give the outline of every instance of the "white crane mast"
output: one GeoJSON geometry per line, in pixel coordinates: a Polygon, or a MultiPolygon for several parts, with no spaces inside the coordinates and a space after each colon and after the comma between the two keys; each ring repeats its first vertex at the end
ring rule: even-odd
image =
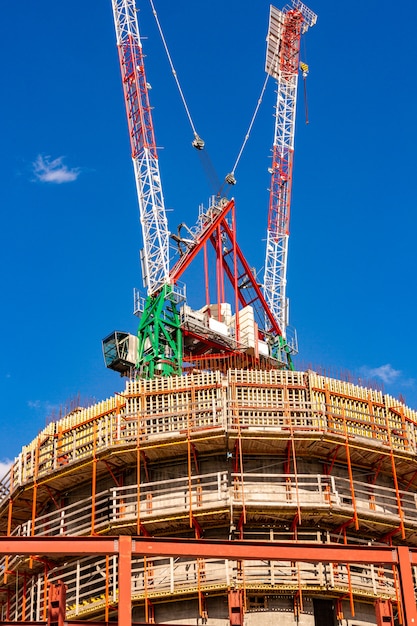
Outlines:
{"type": "Polygon", "coordinates": [[[143,280],[149,296],[157,292],[169,281],[169,234],[160,177],[159,166],[150,106],[136,9],[135,0],[112,0],[112,4],[128,123],[139,208],[144,248],[141,256],[143,280]]]}
{"type": "Polygon", "coordinates": [[[288,304],[286,295],[288,244],[295,126],[300,44],[301,34],[316,23],[317,16],[299,0],[292,0],[292,7],[287,7],[281,11],[271,5],[269,26],[267,42],[266,71],[277,80],[277,94],[273,151],[271,171],[271,181],[264,280],[264,294],[267,303],[282,332],[282,336],[286,340],[288,321],[288,304]]]}

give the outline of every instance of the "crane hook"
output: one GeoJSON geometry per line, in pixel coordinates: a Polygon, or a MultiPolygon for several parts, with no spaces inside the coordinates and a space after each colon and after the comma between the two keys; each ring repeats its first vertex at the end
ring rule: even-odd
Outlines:
{"type": "Polygon", "coordinates": [[[205,145],[205,143],[203,139],[196,133],[195,132],[195,137],[193,141],[192,142],[192,146],[198,150],[203,150],[205,145]]]}

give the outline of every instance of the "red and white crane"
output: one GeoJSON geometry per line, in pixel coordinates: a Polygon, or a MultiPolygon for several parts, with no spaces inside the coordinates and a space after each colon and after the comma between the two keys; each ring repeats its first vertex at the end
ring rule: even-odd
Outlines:
{"type": "Polygon", "coordinates": [[[169,233],[160,178],[159,165],[146,78],[142,47],[139,30],[135,0],[112,0],[114,19],[129,132],[143,238],[142,270],[144,282],[149,295],[154,294],[168,281],[169,269],[169,233]]]}
{"type": "Polygon", "coordinates": [[[291,348],[287,335],[288,319],[288,302],[286,294],[288,246],[294,146],[298,75],[300,63],[300,36],[316,23],[317,16],[299,0],[292,0],[292,6],[279,10],[271,5],[269,27],[267,41],[266,70],[277,81],[277,93],[272,161],[264,278],[264,295],[267,303],[282,332],[282,336],[287,348],[291,348]]]}
{"type": "MultiPolygon", "coordinates": [[[[300,1],[292,0],[296,8],[282,12],[272,9],[270,26],[278,29],[275,39],[270,27],[267,61],[267,71],[282,80],[277,108],[276,139],[274,145],[272,186],[267,246],[278,249],[285,243],[285,256],[281,251],[268,258],[269,263],[263,292],[236,241],[234,202],[218,196],[200,216],[196,228],[187,230],[190,236],[183,240],[179,231],[176,239],[181,257],[170,269],[169,254],[169,233],[165,209],[150,105],[135,0],[112,0],[115,26],[143,238],[142,272],[147,294],[142,308],[137,338],[128,333],[115,331],[102,342],[106,366],[123,374],[135,367],[142,376],[181,374],[184,360],[190,364],[212,358],[227,363],[227,359],[264,359],[268,367],[283,367],[292,365],[278,309],[271,309],[276,301],[277,284],[270,280],[271,267],[286,266],[286,243],[283,236],[289,207],[293,142],[293,117],[295,113],[296,79],[294,85],[293,70],[298,70],[299,39],[307,19],[313,15],[300,1]],[[209,242],[216,256],[216,304],[207,300],[205,305],[196,312],[184,305],[180,308],[176,283],[201,249],[207,259],[206,246],[209,242]],[[232,307],[225,300],[225,278],[233,288],[232,307]],[[280,102],[282,94],[291,105],[283,108],[280,102]],[[285,130],[289,137],[280,142],[280,135],[285,130]],[[287,194],[279,191],[286,183],[287,194]],[[295,52],[297,58],[294,66],[292,56],[295,52]],[[268,301],[266,297],[272,293],[273,297],[268,301]]],[[[205,261],[206,291],[208,295],[208,265],[205,261]]],[[[199,138],[197,148],[202,150],[204,143],[199,138]]],[[[285,272],[280,271],[281,283],[285,272]]]]}
{"type": "Polygon", "coordinates": [[[178,313],[169,277],[169,233],[160,176],[159,165],[150,104],[135,0],[112,0],[113,14],[127,117],[143,241],[143,248],[141,255],[142,275],[147,294],[142,312],[137,338],[128,333],[116,331],[103,340],[103,349],[106,365],[124,374],[134,366],[146,376],[151,377],[158,372],[162,374],[181,373],[182,361],[182,338],[178,313]]]}

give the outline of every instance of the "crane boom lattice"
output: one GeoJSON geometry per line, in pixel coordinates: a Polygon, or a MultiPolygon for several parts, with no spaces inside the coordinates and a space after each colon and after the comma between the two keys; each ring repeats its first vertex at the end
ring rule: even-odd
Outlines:
{"type": "Polygon", "coordinates": [[[138,199],[144,247],[142,257],[142,265],[143,279],[149,295],[158,291],[166,284],[169,272],[169,234],[160,177],[159,166],[149,99],[135,0],[112,0],[115,27],[127,116],[132,155],[138,199]]]}
{"type": "Polygon", "coordinates": [[[272,163],[264,280],[264,295],[270,309],[282,331],[284,340],[287,336],[288,316],[288,305],[286,293],[286,281],[293,161],[298,75],[301,34],[316,22],[316,15],[299,0],[293,0],[291,8],[287,7],[281,11],[271,6],[266,59],[266,71],[277,80],[277,93],[272,163]]]}

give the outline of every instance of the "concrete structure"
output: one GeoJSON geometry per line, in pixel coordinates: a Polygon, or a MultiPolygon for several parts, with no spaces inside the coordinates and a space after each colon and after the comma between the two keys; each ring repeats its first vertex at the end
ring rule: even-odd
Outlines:
{"type": "MultiPolygon", "coordinates": [[[[11,539],[84,537],[91,548],[94,536],[164,537],[174,543],[168,552],[133,553],[128,594],[133,621],[150,623],[267,626],[274,624],[328,625],[411,624],[416,601],[410,599],[411,575],[406,589],[398,559],[389,556],[402,547],[417,547],[417,412],[381,392],[306,372],[246,370],[227,370],[128,382],[122,393],[86,409],[79,409],[45,428],[36,439],[24,447],[0,486],[0,534],[11,539]],[[239,559],[219,541],[216,553],[203,552],[210,541],[227,540],[233,546],[243,540],[259,541],[259,558],[239,559]],[[276,548],[300,544],[320,549],[324,557],[294,560],[276,558],[276,548]],[[200,557],[189,556],[174,545],[177,538],[203,539],[200,557]],[[361,558],[359,549],[393,546],[387,557],[361,558]],[[328,547],[339,548],[340,562],[326,552],[328,547]],[[271,547],[271,559],[260,552],[266,541],[271,547]],[[357,549],[358,562],[347,556],[349,547],[357,549]]],[[[65,582],[68,620],[116,620],[122,593],[117,550],[99,553],[87,547],[84,555],[64,552],[47,557],[37,547],[35,556],[4,555],[1,560],[0,621],[43,621],[47,613],[47,583],[65,582]]]]}

